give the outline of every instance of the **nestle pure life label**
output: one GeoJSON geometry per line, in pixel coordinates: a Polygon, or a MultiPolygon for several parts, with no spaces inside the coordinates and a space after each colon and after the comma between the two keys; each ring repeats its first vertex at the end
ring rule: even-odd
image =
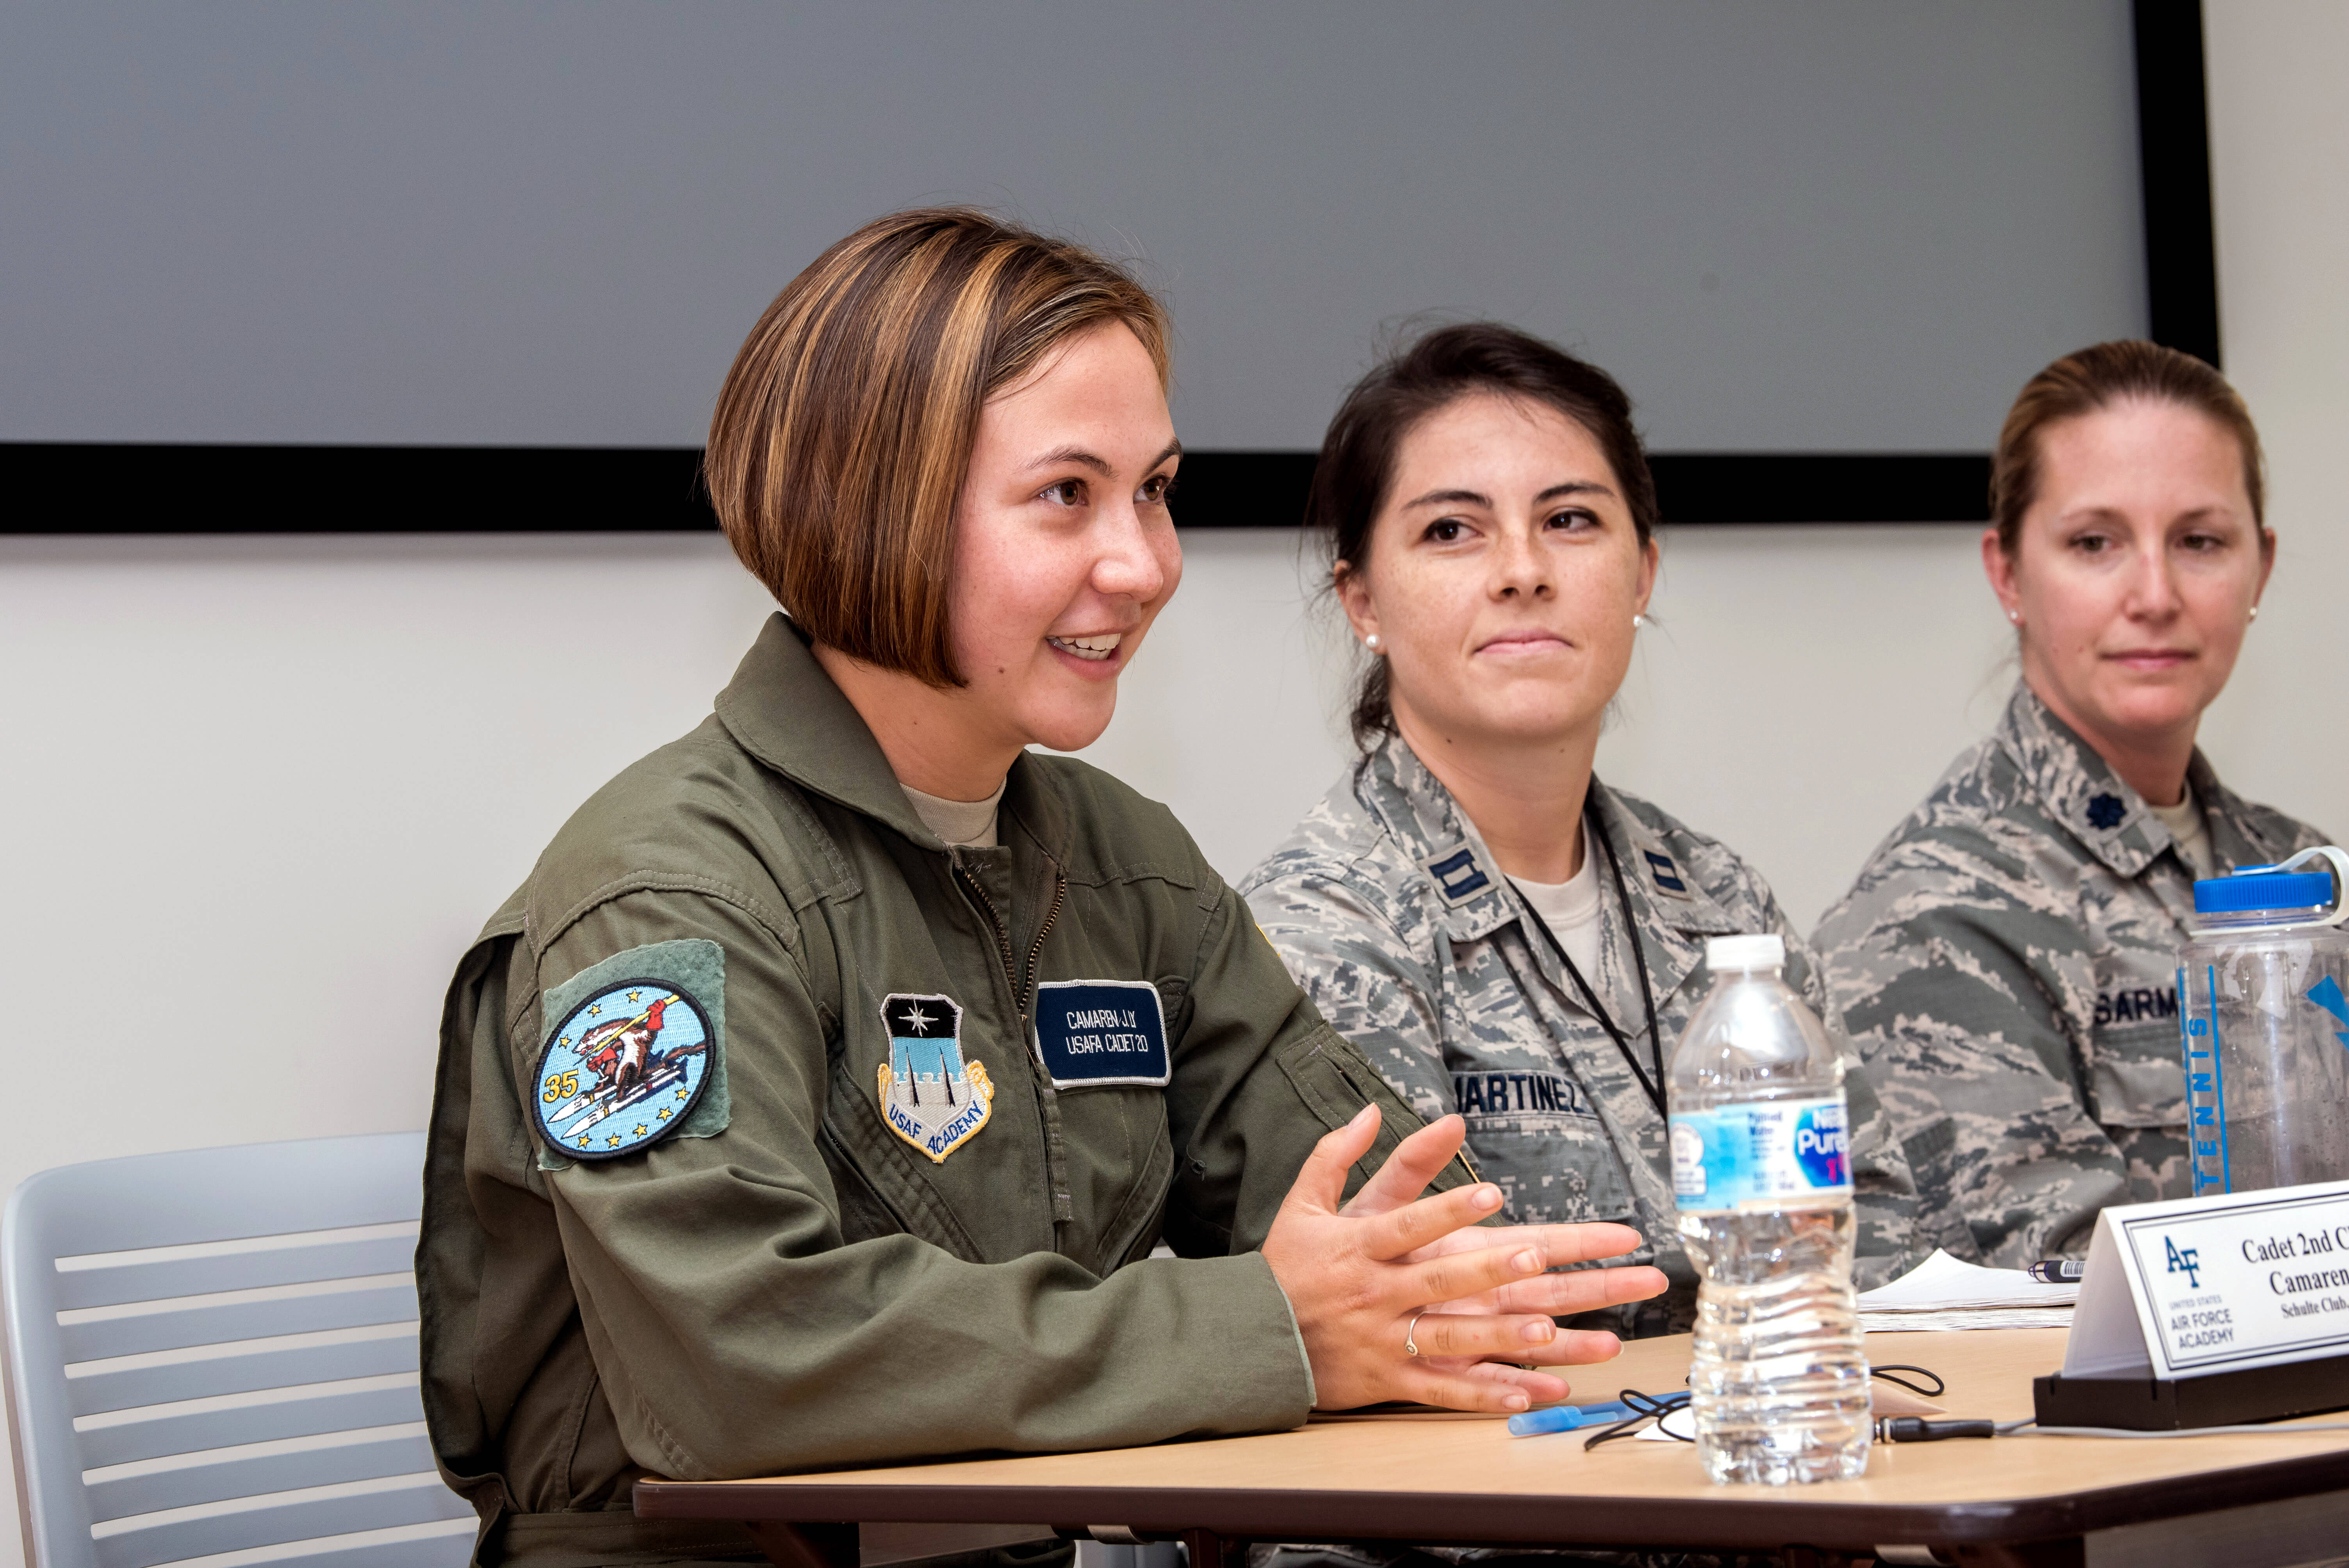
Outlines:
{"type": "Polygon", "coordinates": [[[1821,1099],[1793,1099],[1723,1105],[1702,1110],[1676,1112],[1670,1119],[1672,1175],[1677,1206],[1683,1211],[1719,1211],[1848,1194],[1850,1188],[1846,1099],[1839,1094],[1821,1099]]]}

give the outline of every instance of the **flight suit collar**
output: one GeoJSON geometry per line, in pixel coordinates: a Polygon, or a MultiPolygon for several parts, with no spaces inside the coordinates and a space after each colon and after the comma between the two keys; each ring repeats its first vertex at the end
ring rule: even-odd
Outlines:
{"type": "MultiPolygon", "coordinates": [[[[1399,736],[1390,736],[1366,756],[1358,772],[1358,795],[1431,882],[1440,925],[1455,944],[1484,939],[1511,922],[1522,922],[1528,950],[1545,980],[1578,1010],[1585,1005],[1548,942],[1541,939],[1522,898],[1467,823],[1453,797],[1399,736]]],[[[1594,776],[1589,786],[1601,820],[1620,864],[1630,903],[1630,914],[1659,1008],[1702,964],[1705,937],[1735,933],[1740,928],[1628,805],[1594,776]]],[[[1601,914],[1611,938],[1620,938],[1622,914],[1609,878],[1601,914]]]]}
{"type": "MultiPolygon", "coordinates": [[[[919,845],[947,848],[917,816],[867,724],[813,656],[806,638],[784,614],[772,614],[714,705],[719,720],[745,751],[802,788],[880,820],[919,845]]],[[[1065,800],[1023,752],[1011,767],[1000,811],[1027,829],[1053,859],[1065,863],[1070,822],[1065,800]]]]}
{"type": "MultiPolygon", "coordinates": [[[[2176,841],[2143,797],[2113,771],[2107,763],[2038,697],[2026,682],[2019,682],[1999,727],[1998,738],[2018,764],[2026,784],[2049,816],[2071,832],[2097,861],[2119,877],[2134,880],[2176,841]]],[[[2199,748],[2189,760],[2188,778],[2211,833],[2213,852],[2221,866],[2259,862],[2262,853],[2248,832],[2239,800],[2219,782],[2199,748]]]]}

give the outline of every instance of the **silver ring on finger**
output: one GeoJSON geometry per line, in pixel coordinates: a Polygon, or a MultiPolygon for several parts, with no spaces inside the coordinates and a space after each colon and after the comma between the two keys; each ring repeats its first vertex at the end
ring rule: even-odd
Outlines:
{"type": "Polygon", "coordinates": [[[1428,1313],[1423,1310],[1413,1317],[1406,1332],[1405,1354],[1408,1357],[1416,1358],[1421,1355],[1415,1337],[1417,1323],[1428,1313]]]}

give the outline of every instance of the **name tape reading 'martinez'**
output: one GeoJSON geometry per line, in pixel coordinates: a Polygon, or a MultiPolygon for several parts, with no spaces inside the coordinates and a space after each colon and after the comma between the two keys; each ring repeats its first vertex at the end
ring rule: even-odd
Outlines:
{"type": "Polygon", "coordinates": [[[1161,1003],[1156,988],[1146,982],[1088,980],[1040,984],[1034,1008],[1038,1054],[1056,1090],[1117,1085],[1163,1087],[1171,1079],[1170,1061],[1161,1003]]]}
{"type": "Polygon", "coordinates": [[[2064,1367],[2066,1377],[2151,1374],[2171,1379],[2349,1353],[2349,1181],[2106,1209],[2099,1218],[2064,1367]]]}

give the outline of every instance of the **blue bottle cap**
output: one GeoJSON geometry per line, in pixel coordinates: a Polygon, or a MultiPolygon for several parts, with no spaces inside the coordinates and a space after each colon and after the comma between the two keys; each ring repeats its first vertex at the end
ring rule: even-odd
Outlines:
{"type": "Polygon", "coordinates": [[[2333,896],[2332,877],[2323,872],[2275,872],[2267,868],[2251,867],[2226,877],[2196,881],[2195,909],[2199,913],[2237,913],[2270,911],[2301,911],[2331,904],[2333,896]]]}

